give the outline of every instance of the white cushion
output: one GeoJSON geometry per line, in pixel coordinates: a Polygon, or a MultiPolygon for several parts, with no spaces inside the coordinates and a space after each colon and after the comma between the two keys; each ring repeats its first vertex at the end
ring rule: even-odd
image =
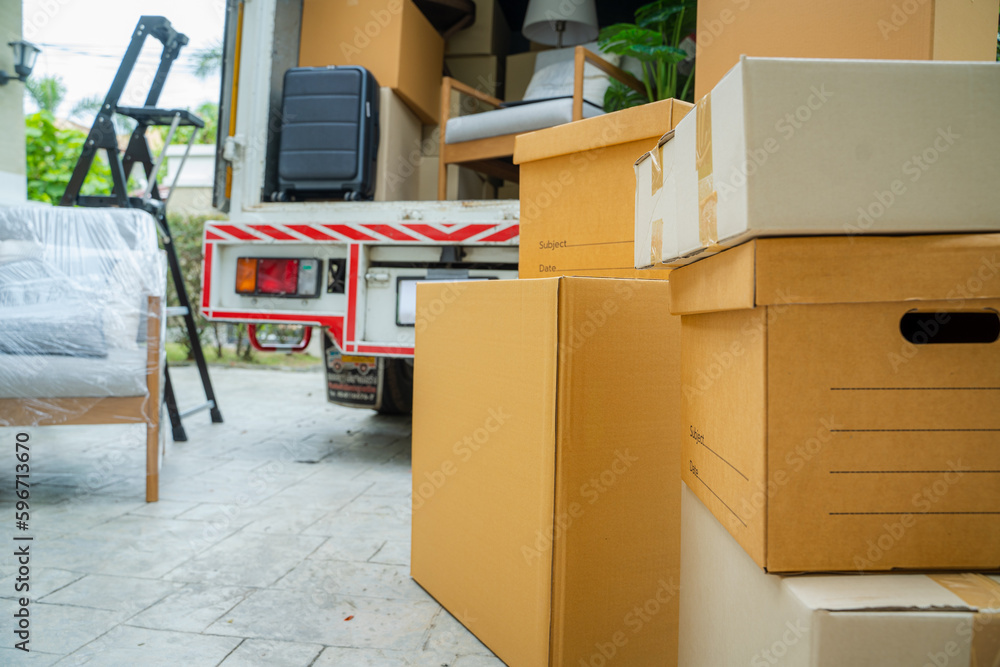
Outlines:
{"type": "MultiPolygon", "coordinates": [[[[509,134],[518,134],[538,130],[571,122],[572,118],[572,99],[557,99],[493,110],[449,119],[446,126],[446,143],[451,144],[509,134]]],[[[585,119],[604,114],[603,110],[584,102],[583,113],[585,119]]]]}
{"type": "Polygon", "coordinates": [[[115,397],[142,396],[147,394],[146,379],[146,349],[123,350],[110,348],[106,358],[97,358],[39,355],[14,355],[0,354],[0,398],[115,397]]]}
{"type": "MultiPolygon", "coordinates": [[[[573,96],[575,62],[574,58],[575,48],[565,48],[539,52],[535,64],[535,71],[528,85],[523,99],[528,100],[573,96]]],[[[588,62],[584,68],[584,98],[603,108],[604,94],[610,83],[609,76],[588,62]]],[[[596,42],[582,46],[616,67],[620,61],[620,55],[601,53],[596,42]]]]}

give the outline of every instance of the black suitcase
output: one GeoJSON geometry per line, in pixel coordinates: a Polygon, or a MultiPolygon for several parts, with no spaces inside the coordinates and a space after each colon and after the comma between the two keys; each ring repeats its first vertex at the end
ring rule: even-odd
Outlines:
{"type": "Polygon", "coordinates": [[[371,72],[359,66],[339,66],[335,67],[304,67],[288,69],[284,77],[281,134],[278,155],[278,183],[280,199],[341,195],[346,199],[372,198],[375,187],[375,166],[379,137],[379,86],[371,72]]]}

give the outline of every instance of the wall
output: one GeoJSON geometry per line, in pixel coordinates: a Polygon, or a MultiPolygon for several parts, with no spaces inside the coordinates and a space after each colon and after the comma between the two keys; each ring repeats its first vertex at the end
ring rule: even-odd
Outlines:
{"type": "MultiPolygon", "coordinates": [[[[0,87],[0,130],[0,205],[23,203],[26,199],[24,118],[23,109],[24,84],[17,81],[10,81],[7,85],[0,87]]],[[[13,74],[13,52],[7,43],[21,39],[21,0],[3,0],[0,4],[0,70],[13,74]]]]}

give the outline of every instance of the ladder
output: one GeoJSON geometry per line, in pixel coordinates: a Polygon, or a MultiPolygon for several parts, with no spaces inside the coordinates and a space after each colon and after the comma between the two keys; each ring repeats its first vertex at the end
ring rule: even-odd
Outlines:
{"type": "Polygon", "coordinates": [[[190,126],[194,129],[177,173],[183,168],[198,129],[205,127],[202,119],[186,110],[157,108],[157,103],[170,67],[188,40],[187,36],[174,30],[166,18],[158,16],[141,16],[116,75],[93,124],[60,204],[66,206],[137,208],[149,212],[156,221],[167,257],[170,272],[180,305],[166,309],[166,315],[182,317],[192,353],[199,371],[206,398],[205,402],[182,412],[178,409],[169,371],[169,366],[165,365],[164,399],[171,424],[173,441],[187,441],[181,418],[208,409],[213,423],[221,423],[223,419],[216,400],[166,214],[167,201],[162,198],[157,181],[157,173],[178,127],[190,126]],[[151,36],[163,44],[163,51],[143,107],[118,106],[120,99],[146,39],[151,36]],[[99,150],[106,151],[113,181],[112,193],[105,195],[81,195],[81,187],[99,150]],[[132,118],[136,123],[125,150],[119,151],[113,118],[116,114],[132,118]],[[142,166],[148,181],[141,197],[129,197],[127,186],[129,174],[137,163],[142,166]],[[163,126],[170,128],[160,155],[154,159],[145,133],[148,127],[163,126]]]}

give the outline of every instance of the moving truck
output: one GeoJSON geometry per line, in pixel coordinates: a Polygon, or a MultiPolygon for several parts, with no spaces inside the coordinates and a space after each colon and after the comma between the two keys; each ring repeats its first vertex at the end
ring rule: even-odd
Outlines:
{"type": "Polygon", "coordinates": [[[214,206],[228,215],[228,219],[207,222],[204,229],[204,256],[201,313],[210,320],[256,325],[275,323],[315,327],[322,332],[328,401],[390,413],[408,413],[412,399],[412,364],[415,328],[422,316],[416,312],[415,285],[422,280],[458,281],[517,278],[519,201],[515,200],[413,201],[347,201],[340,199],[284,201],[276,193],[282,93],[285,71],[298,65],[304,0],[227,0],[214,206]]]}

